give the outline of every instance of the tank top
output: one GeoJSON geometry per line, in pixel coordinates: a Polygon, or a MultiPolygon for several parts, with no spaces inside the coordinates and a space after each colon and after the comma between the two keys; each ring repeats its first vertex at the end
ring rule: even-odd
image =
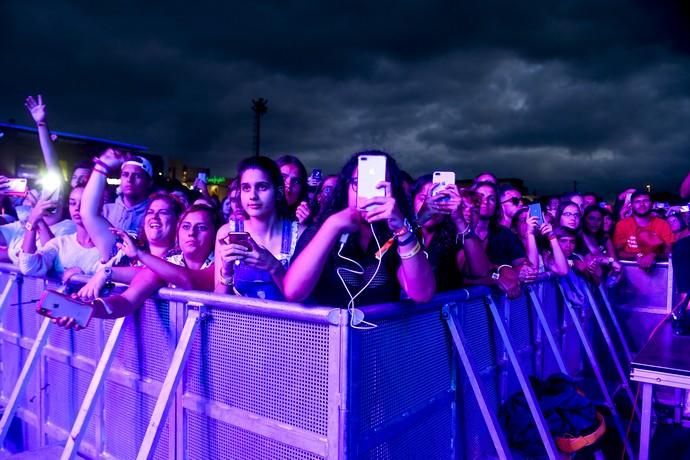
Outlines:
{"type": "MultiPolygon", "coordinates": [[[[280,288],[275,283],[271,275],[268,271],[249,266],[241,261],[234,267],[234,286],[236,294],[247,297],[251,297],[272,300],[285,300],[280,288]]],[[[285,219],[282,226],[281,252],[278,256],[274,255],[286,270],[294,253],[298,237],[299,227],[298,222],[285,219]]],[[[232,219],[229,223],[232,231],[244,231],[243,220],[233,221],[232,219]]]]}

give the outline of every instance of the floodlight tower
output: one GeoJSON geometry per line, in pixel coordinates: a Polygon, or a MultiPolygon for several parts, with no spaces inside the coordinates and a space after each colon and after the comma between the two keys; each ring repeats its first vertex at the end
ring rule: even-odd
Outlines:
{"type": "Polygon", "coordinates": [[[264,98],[252,99],[252,110],[254,113],[254,137],[253,141],[255,157],[260,155],[260,133],[261,117],[267,113],[268,109],[267,105],[268,101],[264,98]]]}

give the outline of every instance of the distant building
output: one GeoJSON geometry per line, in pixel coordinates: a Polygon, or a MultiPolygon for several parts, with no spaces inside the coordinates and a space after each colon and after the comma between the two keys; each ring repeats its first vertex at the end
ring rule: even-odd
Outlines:
{"type": "Polygon", "coordinates": [[[227,187],[232,179],[222,176],[212,176],[210,168],[206,167],[195,166],[187,164],[185,160],[177,159],[170,159],[168,162],[167,173],[166,175],[169,179],[178,181],[191,189],[199,173],[205,173],[210,195],[215,195],[222,200],[227,194],[227,187]]]}
{"type": "MultiPolygon", "coordinates": [[[[40,147],[36,128],[8,123],[0,123],[0,174],[31,179],[35,179],[46,168],[40,147]]],[[[113,147],[125,150],[135,154],[145,156],[151,162],[156,174],[164,172],[164,161],[161,156],[149,154],[147,147],[112,140],[50,130],[58,158],[65,179],[69,179],[73,165],[81,161],[90,160],[109,147],[113,147]]]]}

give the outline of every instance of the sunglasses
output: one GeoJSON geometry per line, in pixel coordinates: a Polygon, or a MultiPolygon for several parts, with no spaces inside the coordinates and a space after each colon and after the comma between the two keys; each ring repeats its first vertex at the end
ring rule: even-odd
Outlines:
{"type": "Polygon", "coordinates": [[[511,203],[512,204],[515,206],[517,206],[523,203],[523,198],[521,197],[513,197],[511,198],[510,198],[501,202],[501,204],[511,203]]]}

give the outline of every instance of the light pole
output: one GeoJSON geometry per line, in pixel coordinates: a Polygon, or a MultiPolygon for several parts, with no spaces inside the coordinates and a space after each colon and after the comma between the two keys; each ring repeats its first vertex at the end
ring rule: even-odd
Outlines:
{"type": "Polygon", "coordinates": [[[268,102],[265,98],[252,99],[252,110],[254,113],[254,136],[253,143],[255,156],[260,156],[260,133],[261,117],[268,112],[268,108],[267,106],[268,102]]]}

